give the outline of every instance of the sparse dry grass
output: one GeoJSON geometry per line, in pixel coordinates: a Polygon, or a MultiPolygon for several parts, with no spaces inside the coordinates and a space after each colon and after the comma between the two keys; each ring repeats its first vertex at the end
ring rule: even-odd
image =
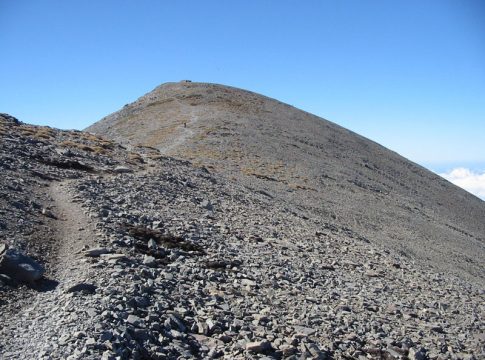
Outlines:
{"type": "Polygon", "coordinates": [[[161,154],[157,154],[153,153],[154,154],[149,154],[148,157],[149,159],[153,160],[157,161],[155,160],[160,160],[163,156],[161,154]]]}
{"type": "Polygon", "coordinates": [[[30,137],[37,139],[49,140],[55,137],[55,131],[52,129],[48,127],[42,127],[27,125],[22,125],[19,130],[22,135],[30,137]]]}
{"type": "Polygon", "coordinates": [[[115,147],[115,143],[113,141],[109,140],[104,140],[104,139],[99,142],[99,146],[107,150],[111,150],[115,147]]]}
{"type": "Polygon", "coordinates": [[[131,164],[141,164],[145,162],[141,154],[133,152],[129,152],[127,162],[131,164]]]}
{"type": "Polygon", "coordinates": [[[241,171],[244,175],[257,177],[258,178],[267,180],[280,182],[281,180],[275,177],[274,178],[274,174],[265,173],[260,171],[245,167],[241,169],[241,171]]]}
{"type": "Polygon", "coordinates": [[[116,144],[114,141],[89,133],[78,131],[69,131],[69,138],[72,140],[66,140],[59,142],[58,146],[72,148],[80,150],[87,152],[98,154],[106,154],[114,149],[116,144]]]}
{"type": "Polygon", "coordinates": [[[198,166],[207,166],[212,163],[215,168],[231,166],[240,169],[240,173],[247,176],[252,176],[270,181],[274,181],[286,184],[296,189],[314,190],[305,184],[308,179],[293,175],[295,171],[284,162],[280,161],[270,163],[262,160],[255,155],[249,154],[240,149],[237,145],[233,148],[225,151],[218,151],[218,149],[209,145],[201,145],[195,147],[179,149],[180,153],[183,157],[188,159],[198,166]]]}
{"type": "Polygon", "coordinates": [[[79,144],[70,140],[65,140],[59,143],[59,145],[63,147],[72,147],[77,148],[79,144]]]}
{"type": "Polygon", "coordinates": [[[173,126],[169,127],[162,128],[152,132],[145,143],[144,144],[150,147],[153,147],[163,143],[171,136],[173,136],[176,131],[176,130],[180,125],[178,124],[173,126]]]}
{"type": "Polygon", "coordinates": [[[55,132],[52,129],[44,127],[43,128],[39,128],[36,134],[35,133],[36,137],[48,140],[53,138],[55,136],[55,132]]]}
{"type": "Polygon", "coordinates": [[[302,184],[293,183],[289,183],[288,186],[293,189],[297,189],[311,191],[317,191],[316,189],[302,184]]]}
{"type": "Polygon", "coordinates": [[[87,132],[80,132],[79,135],[79,137],[85,140],[89,141],[98,142],[103,141],[107,141],[101,137],[91,133],[87,132]]]}
{"type": "Polygon", "coordinates": [[[150,150],[148,151],[159,153],[159,150],[158,149],[154,147],[148,146],[142,144],[139,144],[135,145],[136,148],[146,150],[150,150]]]}
{"type": "Polygon", "coordinates": [[[78,149],[83,151],[90,152],[98,154],[106,154],[106,149],[101,146],[97,145],[90,145],[83,143],[73,141],[69,140],[66,140],[59,143],[59,146],[63,147],[72,148],[78,149]]]}

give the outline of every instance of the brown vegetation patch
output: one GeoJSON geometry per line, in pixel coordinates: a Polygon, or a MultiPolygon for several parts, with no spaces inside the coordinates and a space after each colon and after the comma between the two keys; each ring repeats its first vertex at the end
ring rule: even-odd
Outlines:
{"type": "Polygon", "coordinates": [[[149,252],[147,243],[152,238],[157,244],[170,249],[177,248],[189,252],[199,254],[205,254],[205,252],[201,246],[197,244],[188,241],[179,236],[175,236],[170,234],[164,234],[160,231],[140,226],[128,224],[123,224],[121,228],[138,241],[135,246],[139,250],[143,252],[149,252]]]}
{"type": "Polygon", "coordinates": [[[34,138],[35,139],[49,140],[55,137],[55,131],[52,129],[48,127],[41,127],[25,125],[22,125],[20,129],[20,133],[25,136],[34,138]]]}
{"type": "Polygon", "coordinates": [[[129,152],[127,162],[131,164],[141,164],[145,162],[142,156],[138,153],[133,152],[129,152]]]}
{"type": "Polygon", "coordinates": [[[60,141],[59,146],[63,147],[72,148],[78,149],[86,152],[90,152],[98,154],[106,154],[106,148],[103,147],[98,145],[90,145],[83,143],[73,141],[69,140],[65,140],[61,142],[60,141]]]}

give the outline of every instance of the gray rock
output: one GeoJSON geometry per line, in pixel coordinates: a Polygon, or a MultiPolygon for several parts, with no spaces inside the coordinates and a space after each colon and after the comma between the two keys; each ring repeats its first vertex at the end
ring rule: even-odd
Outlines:
{"type": "Polygon", "coordinates": [[[87,313],[89,317],[94,318],[97,314],[97,310],[94,308],[89,308],[86,310],[86,314],[87,313]]]}
{"type": "Polygon", "coordinates": [[[145,255],[143,259],[143,264],[151,267],[156,265],[156,260],[153,256],[147,255],[145,255]]]}
{"type": "Polygon", "coordinates": [[[56,215],[51,211],[49,209],[43,208],[42,210],[42,214],[45,216],[53,219],[57,219],[56,215]]]}
{"type": "Polygon", "coordinates": [[[128,260],[127,256],[123,254],[101,254],[100,257],[105,260],[111,263],[116,263],[128,260]]]}
{"type": "Polygon", "coordinates": [[[154,241],[156,240],[150,239],[147,244],[148,248],[154,250],[158,248],[157,243],[154,241]]]}
{"type": "Polygon", "coordinates": [[[91,337],[87,339],[86,338],[85,346],[88,347],[94,347],[97,343],[95,338],[91,337]]]}
{"type": "Polygon", "coordinates": [[[31,258],[22,254],[15,249],[11,248],[10,249],[4,250],[4,252],[0,259],[0,273],[2,273],[17,281],[28,283],[32,283],[40,279],[43,275],[45,271],[43,267],[38,262],[31,258]]]}
{"type": "Polygon", "coordinates": [[[80,339],[86,337],[86,333],[83,331],[76,331],[73,335],[74,338],[80,339]]]}
{"type": "Polygon", "coordinates": [[[263,341],[250,342],[246,343],[245,347],[247,351],[257,353],[263,353],[272,349],[270,342],[266,340],[261,340],[263,341]]]}
{"type": "Polygon", "coordinates": [[[89,249],[83,252],[84,256],[89,257],[98,257],[101,255],[107,254],[111,252],[109,249],[102,247],[97,247],[99,248],[95,248],[89,249]]]}
{"type": "Polygon", "coordinates": [[[118,166],[113,169],[114,172],[119,174],[128,173],[133,173],[133,170],[130,168],[123,166],[118,166]]]}
{"type": "Polygon", "coordinates": [[[294,326],[295,334],[295,336],[300,337],[307,337],[312,335],[315,334],[316,330],[312,328],[301,326],[294,326]]]}
{"type": "Polygon", "coordinates": [[[288,357],[296,353],[297,351],[297,349],[292,345],[286,344],[284,344],[279,347],[279,350],[282,352],[283,356],[288,357]]]}
{"type": "Polygon", "coordinates": [[[127,317],[126,322],[136,327],[140,326],[142,323],[142,319],[137,316],[131,314],[127,317]]]}
{"type": "Polygon", "coordinates": [[[113,337],[113,333],[110,331],[105,331],[100,335],[99,340],[102,342],[106,341],[110,341],[113,337]]]}
{"type": "Polygon", "coordinates": [[[185,332],[187,330],[185,325],[182,321],[181,319],[180,319],[176,316],[172,314],[171,313],[165,322],[165,324],[168,328],[175,329],[176,329],[181,332],[185,332]]]}
{"type": "Polygon", "coordinates": [[[145,341],[149,339],[149,332],[145,329],[135,329],[134,331],[134,335],[135,339],[142,341],[145,341]]]}
{"type": "Polygon", "coordinates": [[[241,285],[244,286],[255,286],[256,284],[256,282],[252,280],[248,279],[242,279],[241,281],[241,285]]]}
{"type": "Polygon", "coordinates": [[[213,206],[211,202],[208,200],[203,200],[200,204],[202,208],[206,209],[207,210],[211,211],[213,210],[213,206]]]}
{"type": "Polygon", "coordinates": [[[427,351],[423,348],[411,348],[409,349],[408,358],[411,360],[426,360],[427,358],[427,351]]]}
{"type": "Polygon", "coordinates": [[[96,292],[96,288],[97,288],[95,285],[87,283],[79,283],[75,285],[68,288],[66,292],[69,293],[78,292],[82,292],[88,294],[93,294],[96,292]]]}
{"type": "Polygon", "coordinates": [[[4,284],[7,285],[15,285],[15,281],[10,277],[4,274],[0,273],[0,285],[4,284]]]}
{"type": "Polygon", "coordinates": [[[151,302],[150,301],[148,297],[144,296],[139,296],[135,298],[137,307],[140,308],[145,308],[149,307],[151,302]]]}

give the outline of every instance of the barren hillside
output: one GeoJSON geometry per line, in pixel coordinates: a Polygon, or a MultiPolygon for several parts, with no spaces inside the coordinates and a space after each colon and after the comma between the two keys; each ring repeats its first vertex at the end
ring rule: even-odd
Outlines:
{"type": "Polygon", "coordinates": [[[236,182],[265,193],[269,197],[287,201],[293,210],[305,217],[323,219],[329,223],[344,226],[357,235],[418,262],[483,284],[485,272],[485,203],[477,198],[418,165],[367,139],[330,122],[275,100],[243,90],[215,84],[182,82],[163,84],[131,104],[86,129],[126,144],[141,144],[159,149],[162,153],[191,161],[236,182]]]}
{"type": "Polygon", "coordinates": [[[183,83],[164,85],[84,131],[66,131],[22,123],[10,115],[0,114],[0,351],[0,359],[228,359],[419,359],[484,359],[484,202],[390,151],[336,125],[259,95],[220,85],[183,83]]]}

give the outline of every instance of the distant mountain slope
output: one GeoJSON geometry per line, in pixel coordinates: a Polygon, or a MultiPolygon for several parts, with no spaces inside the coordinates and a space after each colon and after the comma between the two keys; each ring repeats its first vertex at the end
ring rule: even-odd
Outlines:
{"type": "Polygon", "coordinates": [[[162,153],[189,160],[271,197],[287,201],[288,210],[304,217],[324,219],[330,229],[335,225],[348,229],[349,234],[379,244],[419,262],[481,283],[485,283],[485,202],[459,188],[422,167],[367,139],[328,121],[267,97],[231,87],[213,84],[182,82],[163,84],[119,111],[108,116],[86,129],[126,144],[141,144],[158,148],[162,153]]]}

